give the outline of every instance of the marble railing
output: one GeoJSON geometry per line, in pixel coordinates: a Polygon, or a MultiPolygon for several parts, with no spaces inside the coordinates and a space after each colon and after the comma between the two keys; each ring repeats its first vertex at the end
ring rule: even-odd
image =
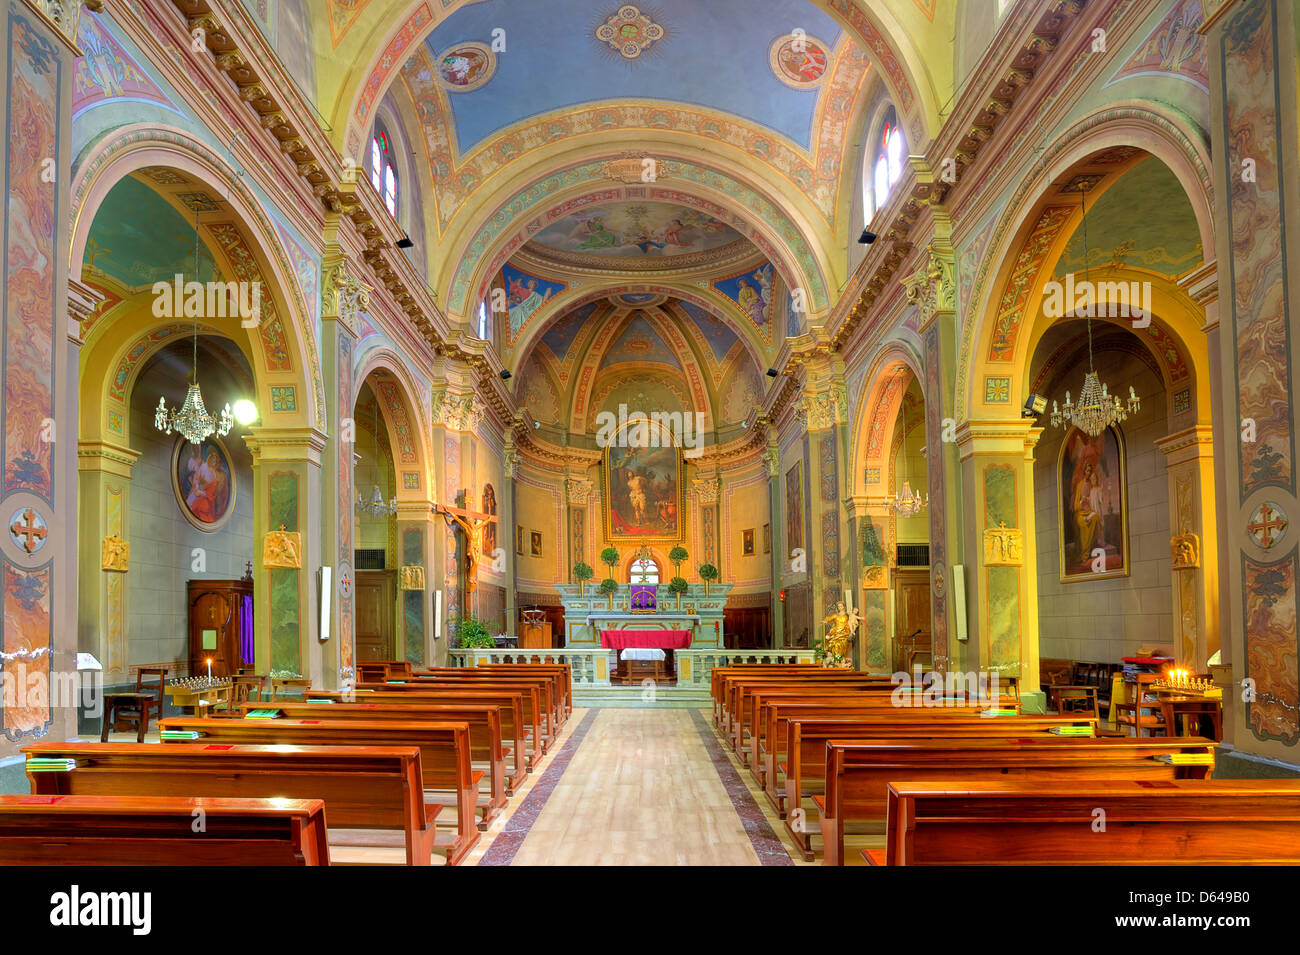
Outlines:
{"type": "MultiPolygon", "coordinates": [[[[574,686],[610,686],[610,674],[615,665],[615,651],[602,648],[567,648],[563,649],[448,649],[449,663],[456,666],[526,662],[567,663],[571,668],[574,686]]],[[[717,666],[745,663],[813,663],[814,651],[810,649],[741,649],[693,648],[674,651],[678,687],[709,688],[711,669],[717,666]]]]}

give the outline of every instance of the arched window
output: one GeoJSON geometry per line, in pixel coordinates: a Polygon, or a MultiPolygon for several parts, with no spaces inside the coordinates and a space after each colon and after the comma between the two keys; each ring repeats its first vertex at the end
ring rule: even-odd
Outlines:
{"type": "Polygon", "coordinates": [[[478,337],[483,340],[487,340],[487,305],[486,300],[480,303],[478,322],[478,337]]]}
{"type": "Polygon", "coordinates": [[[894,109],[890,107],[881,129],[881,134],[870,155],[870,163],[866,168],[864,191],[864,221],[869,224],[875,214],[887,201],[893,186],[902,175],[905,156],[905,137],[898,123],[894,109]]]}
{"type": "Polygon", "coordinates": [[[382,196],[390,214],[396,218],[398,184],[394,164],[394,155],[391,140],[385,131],[379,129],[372,140],[371,159],[371,177],[374,188],[382,196]]]}
{"type": "Polygon", "coordinates": [[[660,583],[660,570],[656,561],[652,559],[642,558],[636,560],[631,563],[629,577],[630,583],[655,584],[660,583]]]}

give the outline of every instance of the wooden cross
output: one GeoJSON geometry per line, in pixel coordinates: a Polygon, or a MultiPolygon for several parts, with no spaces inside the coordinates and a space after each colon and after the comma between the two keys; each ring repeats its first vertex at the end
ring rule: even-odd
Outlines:
{"type": "Polygon", "coordinates": [[[494,522],[498,520],[496,515],[476,511],[466,508],[456,508],[434,503],[433,511],[453,518],[458,517],[468,520],[470,519],[494,522]]]}
{"type": "Polygon", "coordinates": [[[497,522],[498,518],[494,515],[474,511],[467,508],[457,508],[434,504],[433,511],[442,515],[447,519],[459,525],[466,538],[465,554],[467,591],[471,594],[475,592],[477,585],[477,567],[478,533],[489,523],[497,522]]]}
{"type": "Polygon", "coordinates": [[[1262,520],[1247,525],[1247,529],[1252,535],[1261,537],[1260,545],[1265,548],[1270,548],[1275,542],[1273,535],[1273,531],[1282,532],[1287,526],[1287,521],[1278,514],[1267,504],[1263,504],[1258,510],[1262,520]]]}
{"type": "Polygon", "coordinates": [[[34,542],[42,542],[48,536],[48,530],[44,525],[39,525],[35,522],[36,514],[32,508],[27,508],[22,513],[23,523],[15,522],[9,528],[14,537],[24,539],[21,543],[25,551],[29,554],[33,553],[42,544],[34,542]]]}

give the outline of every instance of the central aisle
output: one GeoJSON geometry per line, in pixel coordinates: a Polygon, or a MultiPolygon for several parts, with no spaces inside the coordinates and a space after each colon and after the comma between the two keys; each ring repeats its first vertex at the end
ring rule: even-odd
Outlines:
{"type": "Polygon", "coordinates": [[[494,835],[479,864],[552,865],[722,865],[793,864],[768,818],[724,751],[704,712],[692,709],[609,709],[575,711],[569,725],[575,728],[543,764],[541,776],[494,835]]]}

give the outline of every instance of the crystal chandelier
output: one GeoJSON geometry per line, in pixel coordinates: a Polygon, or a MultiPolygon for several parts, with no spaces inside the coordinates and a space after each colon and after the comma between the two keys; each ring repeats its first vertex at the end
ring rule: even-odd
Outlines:
{"type": "MultiPolygon", "coordinates": [[[[395,497],[386,501],[382,492],[376,483],[373,487],[369,498],[364,497],[358,489],[356,497],[355,509],[372,518],[379,519],[395,514],[399,503],[395,497]]],[[[372,433],[375,437],[376,449],[378,449],[379,432],[378,427],[378,396],[372,392],[372,396],[374,400],[374,413],[372,433]]]]}
{"type": "MultiPolygon", "coordinates": [[[[914,491],[905,475],[902,492],[895,492],[891,505],[897,514],[904,517],[913,517],[928,506],[928,494],[923,497],[919,492],[914,491]]],[[[905,392],[902,400],[903,414],[903,443],[904,469],[906,469],[906,444],[907,426],[905,392]]]]}
{"type": "MultiPolygon", "coordinates": [[[[192,370],[184,403],[179,410],[169,411],[165,398],[161,395],[155,415],[155,427],[166,434],[177,432],[191,444],[198,445],[210,435],[225,436],[232,428],[234,420],[229,402],[224,406],[219,417],[215,417],[207,411],[198,382],[197,360],[198,317],[196,314],[193,333],[192,370]]],[[[199,223],[196,211],[195,238],[195,280],[199,281],[199,223]]]]}
{"type": "MultiPolygon", "coordinates": [[[[1122,403],[1118,395],[1110,395],[1106,384],[1100,381],[1093,362],[1091,308],[1087,316],[1088,348],[1089,364],[1083,387],[1076,402],[1072,402],[1070,392],[1066,390],[1064,408],[1059,407],[1054,399],[1051,420],[1053,427],[1075,427],[1092,437],[1100,435],[1108,426],[1122,422],[1131,414],[1140,411],[1140,400],[1130,384],[1128,401],[1122,403]]],[[[1082,233],[1086,288],[1091,289],[1089,265],[1089,249],[1087,240],[1085,195],[1088,185],[1080,180],[1079,187],[1082,215],[1082,233]]]]}

